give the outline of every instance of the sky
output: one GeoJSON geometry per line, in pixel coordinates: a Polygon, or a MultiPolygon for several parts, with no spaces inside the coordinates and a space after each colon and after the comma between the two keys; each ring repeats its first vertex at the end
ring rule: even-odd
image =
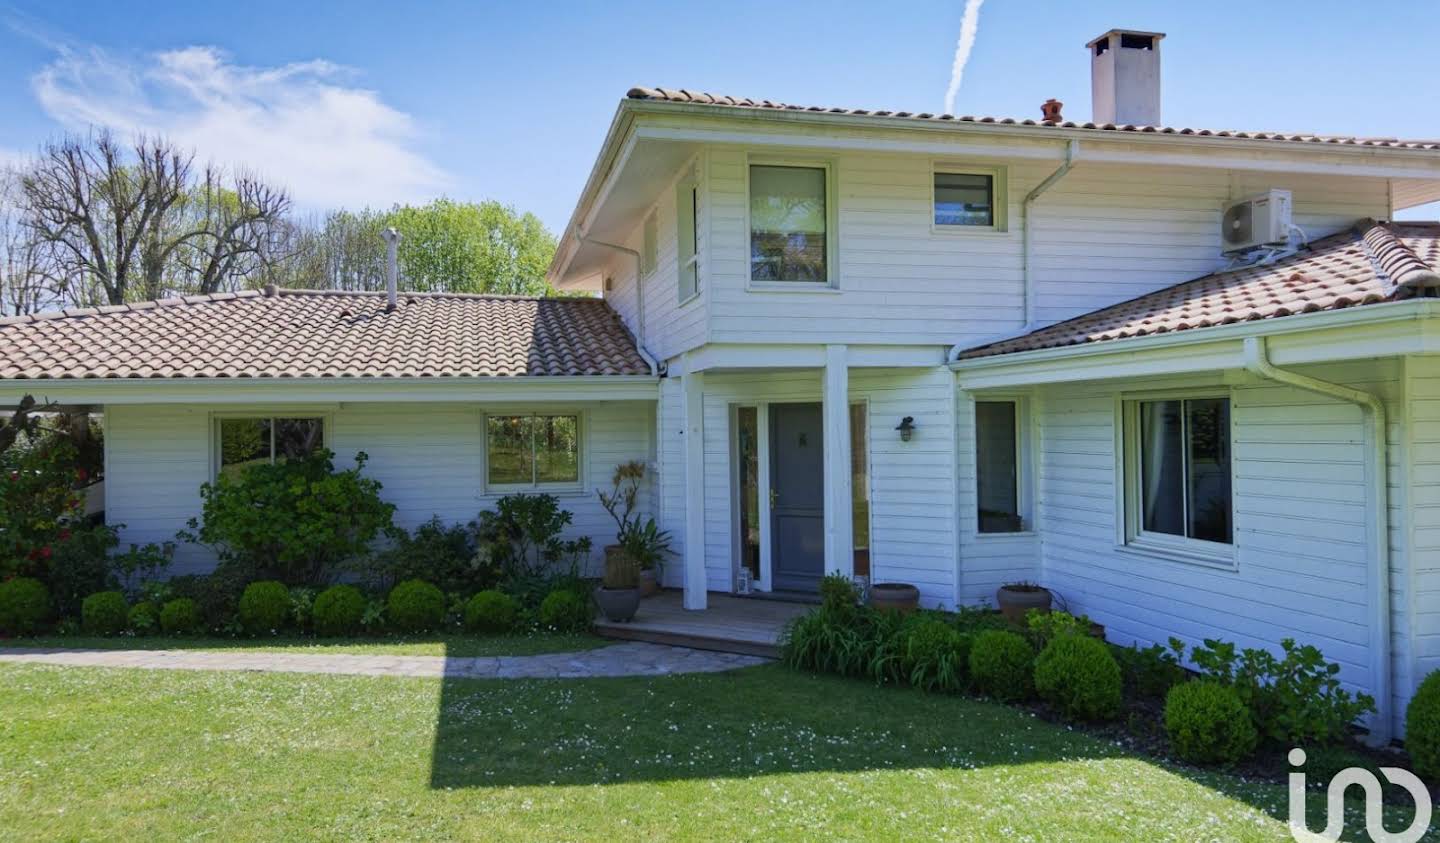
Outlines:
{"type": "Polygon", "coordinates": [[[0,162],[32,154],[46,140],[94,126],[163,135],[197,152],[197,159],[252,170],[290,189],[300,209],[385,207],[443,196],[462,201],[497,200],[534,213],[557,234],[564,228],[621,97],[634,85],[686,88],[804,104],[940,112],[952,95],[955,113],[1038,118],[1042,100],[1059,98],[1069,119],[1090,118],[1087,41],[1115,26],[1168,33],[1162,46],[1163,122],[1175,126],[1440,138],[1434,46],[1440,38],[1433,2],[1165,2],[984,0],[966,31],[974,41],[957,88],[953,71],[967,2],[804,2],[496,2],[336,3],[254,0],[243,3],[75,2],[0,0],[0,162]]]}

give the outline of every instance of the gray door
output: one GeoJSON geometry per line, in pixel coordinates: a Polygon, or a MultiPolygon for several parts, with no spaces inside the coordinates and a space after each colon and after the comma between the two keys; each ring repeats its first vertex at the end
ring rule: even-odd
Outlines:
{"type": "Polygon", "coordinates": [[[821,405],[817,403],[801,404],[771,404],[769,408],[772,499],[772,587],[776,590],[817,592],[824,568],[823,473],[823,425],[821,405]]]}

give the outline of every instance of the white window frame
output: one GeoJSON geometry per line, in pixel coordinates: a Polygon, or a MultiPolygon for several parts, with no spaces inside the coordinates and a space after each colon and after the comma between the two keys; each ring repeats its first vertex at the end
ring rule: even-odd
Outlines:
{"type": "Polygon", "coordinates": [[[946,235],[970,236],[1008,233],[1008,167],[977,165],[942,160],[932,162],[930,178],[930,193],[929,220],[932,233],[946,235]],[[936,195],[935,188],[935,177],[942,174],[956,175],[989,176],[992,180],[992,224],[988,226],[956,225],[942,225],[935,222],[936,195]]]}
{"type": "Polygon", "coordinates": [[[557,494],[576,494],[585,492],[587,471],[586,460],[589,424],[586,411],[570,407],[540,408],[522,406],[507,408],[490,408],[481,413],[480,426],[481,450],[481,484],[486,493],[503,494],[522,492],[545,492],[557,494]],[[574,416],[577,420],[577,480],[570,482],[491,483],[489,479],[489,467],[490,461],[488,431],[488,422],[491,417],[507,417],[512,416],[574,416]]]}
{"type": "Polygon", "coordinates": [[[1118,538],[1121,549],[1171,560],[1231,571],[1237,570],[1239,541],[1235,512],[1235,474],[1237,463],[1234,449],[1236,426],[1233,395],[1228,388],[1165,391],[1125,394],[1119,397],[1117,436],[1122,494],[1119,524],[1123,527],[1118,538]],[[1231,544],[1146,531],[1142,528],[1143,520],[1140,469],[1141,461],[1140,420],[1139,405],[1146,402],[1221,399],[1230,402],[1229,424],[1231,509],[1231,544]]]}
{"type": "Polygon", "coordinates": [[[749,154],[744,161],[744,208],[743,249],[747,290],[753,292],[819,293],[839,292],[840,287],[839,256],[838,244],[839,238],[838,192],[835,161],[825,158],[781,158],[749,154]],[[825,172],[826,232],[826,280],[822,282],[794,281],[754,281],[751,263],[751,188],[750,175],[752,166],[766,166],[821,169],[825,172]]]}
{"type": "Polygon", "coordinates": [[[693,168],[688,174],[677,182],[675,190],[676,211],[677,306],[684,305],[700,296],[703,289],[702,258],[702,232],[701,213],[703,197],[703,184],[693,168]],[[687,231],[693,245],[693,253],[686,259],[685,254],[692,246],[684,242],[687,231]],[[685,221],[687,205],[691,222],[685,221]],[[687,285],[687,272],[693,281],[687,285]]]}
{"type": "Polygon", "coordinates": [[[241,410],[210,413],[209,423],[210,437],[210,468],[209,475],[212,481],[219,477],[223,467],[222,462],[220,425],[223,420],[248,419],[268,419],[272,420],[271,433],[271,464],[274,465],[274,419],[319,419],[322,425],[322,447],[335,453],[331,439],[333,431],[333,414],[329,412],[299,409],[282,409],[241,410]]]}
{"type": "Polygon", "coordinates": [[[971,483],[972,502],[971,513],[973,528],[970,533],[977,540],[988,541],[1035,535],[1033,496],[1033,480],[1031,476],[1032,444],[1030,403],[1028,394],[1006,393],[990,395],[972,395],[970,399],[971,449],[972,464],[971,483]],[[979,520],[979,438],[977,405],[982,402],[1015,404],[1017,506],[1022,525],[1022,530],[1008,532],[981,532],[979,520]]]}
{"type": "Polygon", "coordinates": [[[653,208],[645,216],[642,221],[640,260],[640,280],[648,278],[657,271],[659,264],[659,228],[658,211],[653,208]]]}

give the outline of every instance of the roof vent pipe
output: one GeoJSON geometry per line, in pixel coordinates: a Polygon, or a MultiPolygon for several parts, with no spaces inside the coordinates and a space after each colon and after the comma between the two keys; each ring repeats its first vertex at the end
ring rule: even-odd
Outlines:
{"type": "Polygon", "coordinates": [[[388,227],[381,233],[387,244],[386,280],[387,284],[387,312],[396,310],[398,305],[398,244],[402,236],[395,227],[388,227]]]}

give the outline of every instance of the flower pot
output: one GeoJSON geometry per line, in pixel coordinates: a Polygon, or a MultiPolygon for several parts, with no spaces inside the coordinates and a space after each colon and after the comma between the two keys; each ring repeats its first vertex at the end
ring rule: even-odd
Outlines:
{"type": "Polygon", "coordinates": [[[596,588],[594,592],[594,599],[602,615],[608,620],[614,622],[627,622],[633,619],[638,609],[640,600],[640,589],[609,589],[602,586],[596,588]]]}
{"type": "Polygon", "coordinates": [[[640,582],[639,589],[641,597],[650,597],[658,593],[660,589],[656,569],[650,568],[640,570],[640,582]]]}
{"type": "Polygon", "coordinates": [[[919,607],[919,591],[914,585],[899,583],[874,583],[869,586],[869,605],[876,609],[890,609],[902,612],[911,612],[919,607]]]}
{"type": "Polygon", "coordinates": [[[1001,613],[1013,623],[1022,625],[1026,623],[1026,614],[1033,609],[1049,613],[1052,602],[1052,595],[1049,590],[1038,586],[1001,586],[996,593],[996,600],[1001,613]]]}

